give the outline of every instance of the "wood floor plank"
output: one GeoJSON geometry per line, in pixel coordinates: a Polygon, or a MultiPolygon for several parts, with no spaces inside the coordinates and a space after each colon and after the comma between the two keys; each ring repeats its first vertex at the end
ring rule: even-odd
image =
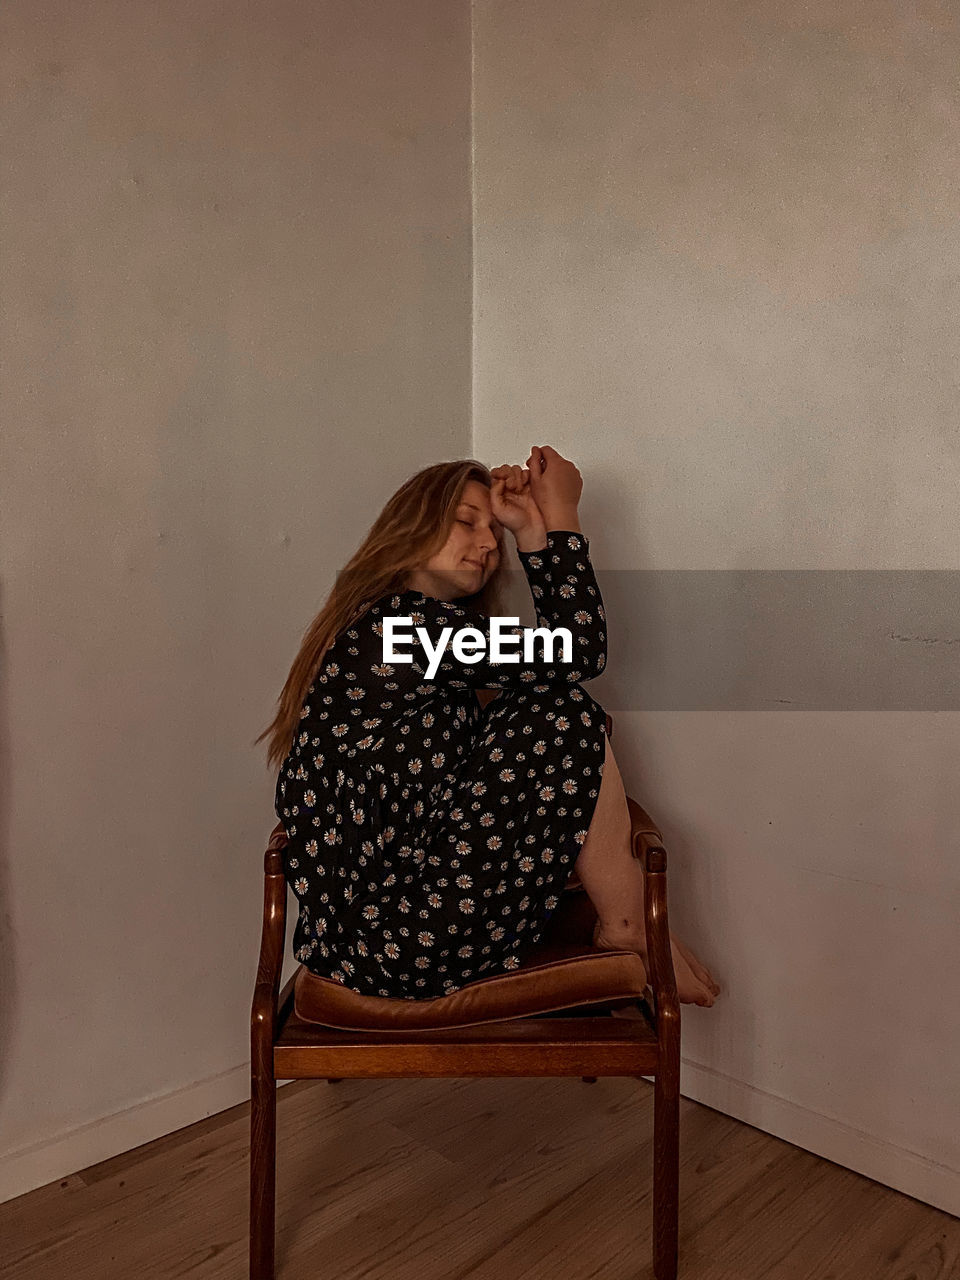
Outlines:
{"type": "MultiPolygon", "coordinates": [[[[575,1110],[583,1094],[593,1088],[577,1081],[477,1080],[457,1107],[473,1112],[471,1132],[462,1132],[458,1122],[452,1135],[443,1111],[443,1090],[433,1081],[432,1098],[422,1091],[419,1108],[396,1119],[406,1132],[418,1131],[439,1146],[453,1139],[457,1162],[426,1197],[417,1188],[378,1203],[378,1219],[363,1222],[364,1246],[358,1257],[351,1222],[340,1222],[332,1233],[320,1214],[311,1222],[311,1252],[337,1260],[337,1276],[391,1279],[409,1267],[409,1274],[445,1280],[471,1266],[477,1256],[496,1248],[505,1234],[518,1230],[532,1213],[541,1212],[544,1203],[562,1202],[574,1195],[586,1176],[609,1157],[609,1148],[649,1148],[649,1125],[642,1120],[643,1096],[634,1089],[632,1106],[640,1121],[631,1132],[621,1127],[608,1136],[606,1148],[595,1140],[603,1109],[575,1110]],[[514,1111],[495,1103],[509,1101],[512,1092],[514,1111]]],[[[643,1162],[649,1164],[649,1149],[643,1162]]]]}
{"type": "MultiPolygon", "coordinates": [[[[646,1082],[609,1076],[587,1086],[574,1078],[304,1081],[285,1086],[278,1094],[278,1280],[549,1280],[646,1280],[650,1273],[652,1089],[646,1082]]],[[[960,1221],[687,1099],[681,1102],[681,1280],[960,1280],[960,1221]]],[[[247,1176],[249,1104],[245,1104],[0,1206],[0,1280],[151,1280],[183,1276],[195,1280],[245,1280],[247,1269],[247,1176]]]]}
{"type": "MultiPolygon", "coordinates": [[[[478,1258],[461,1280],[501,1280],[505,1276],[521,1276],[535,1280],[556,1280],[557,1275],[574,1275],[580,1280],[595,1276],[610,1280],[637,1280],[650,1274],[652,1169],[649,1149],[631,1150],[628,1143],[620,1149],[608,1142],[603,1144],[607,1160],[577,1186],[569,1198],[549,1205],[532,1203],[523,1229],[500,1241],[487,1257],[478,1258]]],[[[686,1101],[682,1104],[681,1189],[692,1184],[701,1211],[707,1190],[714,1199],[713,1209],[736,1197],[741,1186],[763,1165],[756,1152],[758,1141],[769,1137],[686,1101]],[[707,1127],[713,1139],[719,1126],[723,1145],[704,1162],[702,1143],[707,1127]],[[700,1164],[710,1165],[709,1183],[697,1183],[705,1176],[700,1164]]],[[[622,1082],[608,1082],[614,1089],[622,1082]]]]}

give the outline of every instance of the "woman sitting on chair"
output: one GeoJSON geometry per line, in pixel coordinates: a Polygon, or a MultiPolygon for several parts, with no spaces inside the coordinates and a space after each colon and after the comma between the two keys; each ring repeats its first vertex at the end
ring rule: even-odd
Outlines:
{"type": "MultiPolygon", "coordinates": [[[[622,780],[605,731],[606,713],[580,683],[601,674],[606,660],[605,612],[577,511],[583,482],[575,465],[547,445],[533,448],[526,467],[506,465],[490,471],[474,459],[435,464],[415,474],[391,497],[305,634],[267,731],[269,763],[279,767],[274,804],[289,839],[284,854],[285,874],[300,904],[293,950],[305,967],[363,994],[415,999],[446,995],[472,981],[518,968],[536,945],[570,875],[578,876],[598,915],[593,944],[600,949],[637,951],[646,962],[642,865],[632,856],[629,815],[622,780]],[[513,628],[512,660],[491,656],[491,617],[498,615],[504,529],[512,532],[542,628],[569,630],[573,656],[563,662],[527,628],[513,628]],[[497,689],[500,694],[481,710],[476,689],[497,689]]],[[[703,963],[671,934],[679,997],[684,1002],[710,1006],[720,989],[703,963]]]]}

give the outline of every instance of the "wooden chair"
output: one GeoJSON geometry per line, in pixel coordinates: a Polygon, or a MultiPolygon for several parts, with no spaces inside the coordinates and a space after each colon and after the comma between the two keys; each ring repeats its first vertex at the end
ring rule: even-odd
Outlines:
{"type": "MultiPolygon", "coordinates": [[[[250,1280],[275,1280],[276,1080],[281,1079],[328,1079],[388,1077],[577,1076],[592,1084],[599,1076],[654,1077],[653,1206],[653,1263],[655,1280],[676,1280],[678,1225],[680,1011],[670,948],[666,891],[666,855],[659,830],[639,804],[628,797],[634,856],[643,861],[652,1004],[647,998],[642,964],[633,952],[601,952],[591,946],[596,910],[573,875],[533,952],[518,970],[469,983],[450,995],[420,1001],[364,996],[300,967],[279,992],[285,938],[286,886],[282,852],[288,840],[281,823],[273,830],[265,856],[265,889],[262,937],[251,1024],[250,1280]],[[643,1020],[610,1017],[610,1009],[633,1004],[643,1012],[643,1020]]],[[[481,690],[477,693],[484,706],[497,692],[481,690]]],[[[607,714],[606,735],[612,737],[612,718],[607,714]]]]}

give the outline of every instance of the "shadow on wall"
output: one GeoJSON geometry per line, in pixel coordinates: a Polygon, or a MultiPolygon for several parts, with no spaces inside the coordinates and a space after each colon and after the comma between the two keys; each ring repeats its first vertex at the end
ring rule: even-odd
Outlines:
{"type": "Polygon", "coordinates": [[[18,987],[14,953],[14,932],[10,883],[10,841],[12,822],[12,764],[8,706],[9,658],[3,625],[2,590],[0,586],[0,1100],[4,1097],[18,987]]]}

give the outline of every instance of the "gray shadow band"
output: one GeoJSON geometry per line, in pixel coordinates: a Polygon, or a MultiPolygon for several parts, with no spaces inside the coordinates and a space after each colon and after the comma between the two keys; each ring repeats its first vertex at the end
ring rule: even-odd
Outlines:
{"type": "Polygon", "coordinates": [[[605,674],[588,683],[592,695],[610,710],[960,710],[960,570],[596,570],[608,624],[608,654],[605,674]]]}

